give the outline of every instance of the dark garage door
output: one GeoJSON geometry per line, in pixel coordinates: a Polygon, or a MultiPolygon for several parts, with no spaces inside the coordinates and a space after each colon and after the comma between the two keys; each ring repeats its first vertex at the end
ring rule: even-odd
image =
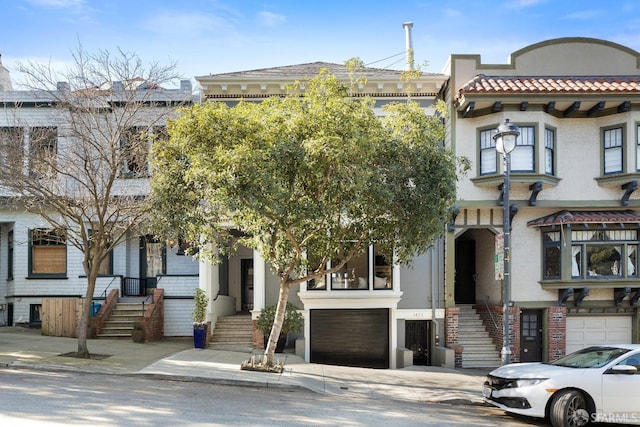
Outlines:
{"type": "Polygon", "coordinates": [[[388,309],[323,309],[321,310],[311,310],[310,321],[310,340],[311,362],[334,365],[379,368],[389,368],[389,316],[388,309]]]}

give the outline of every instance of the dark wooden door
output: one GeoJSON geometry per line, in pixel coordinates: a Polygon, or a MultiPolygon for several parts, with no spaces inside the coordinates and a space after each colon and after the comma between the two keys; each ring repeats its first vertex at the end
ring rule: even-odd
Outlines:
{"type": "Polygon", "coordinates": [[[476,272],[476,266],[475,240],[457,240],[455,246],[455,303],[460,304],[474,304],[476,301],[476,286],[475,282],[476,272]]]}
{"type": "Polygon", "coordinates": [[[241,259],[241,289],[242,311],[246,311],[253,310],[254,300],[254,278],[253,259],[241,259]]]}
{"type": "Polygon", "coordinates": [[[543,345],[542,340],[542,310],[523,310],[521,314],[521,347],[520,362],[537,362],[542,361],[542,349],[543,345]]]}

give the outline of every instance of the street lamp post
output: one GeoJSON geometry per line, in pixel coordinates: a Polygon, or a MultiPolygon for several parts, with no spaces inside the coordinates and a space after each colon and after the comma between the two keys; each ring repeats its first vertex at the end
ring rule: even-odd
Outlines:
{"type": "Polygon", "coordinates": [[[504,273],[503,282],[503,347],[501,353],[502,364],[505,365],[511,363],[510,333],[510,317],[509,313],[510,307],[510,234],[511,227],[510,220],[510,201],[509,197],[510,183],[510,153],[516,148],[516,140],[519,135],[519,128],[506,119],[503,124],[499,126],[493,137],[496,147],[496,151],[502,155],[504,164],[503,202],[503,226],[504,246],[503,261],[504,273]]]}

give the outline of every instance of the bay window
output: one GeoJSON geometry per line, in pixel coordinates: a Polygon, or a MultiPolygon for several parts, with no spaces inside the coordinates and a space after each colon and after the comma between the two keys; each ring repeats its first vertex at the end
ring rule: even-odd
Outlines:
{"type": "Polygon", "coordinates": [[[572,277],[583,279],[598,279],[636,277],[637,263],[636,257],[638,244],[638,235],[637,230],[581,230],[571,232],[572,242],[572,277]]]}

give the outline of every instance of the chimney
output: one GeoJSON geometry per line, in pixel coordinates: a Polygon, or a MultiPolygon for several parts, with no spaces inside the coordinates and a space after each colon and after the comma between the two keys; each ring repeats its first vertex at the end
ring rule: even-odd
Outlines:
{"type": "Polygon", "coordinates": [[[414,60],[412,43],[411,30],[413,26],[413,22],[406,22],[402,24],[405,30],[406,42],[406,61],[407,71],[413,70],[414,66],[414,60]]]}

